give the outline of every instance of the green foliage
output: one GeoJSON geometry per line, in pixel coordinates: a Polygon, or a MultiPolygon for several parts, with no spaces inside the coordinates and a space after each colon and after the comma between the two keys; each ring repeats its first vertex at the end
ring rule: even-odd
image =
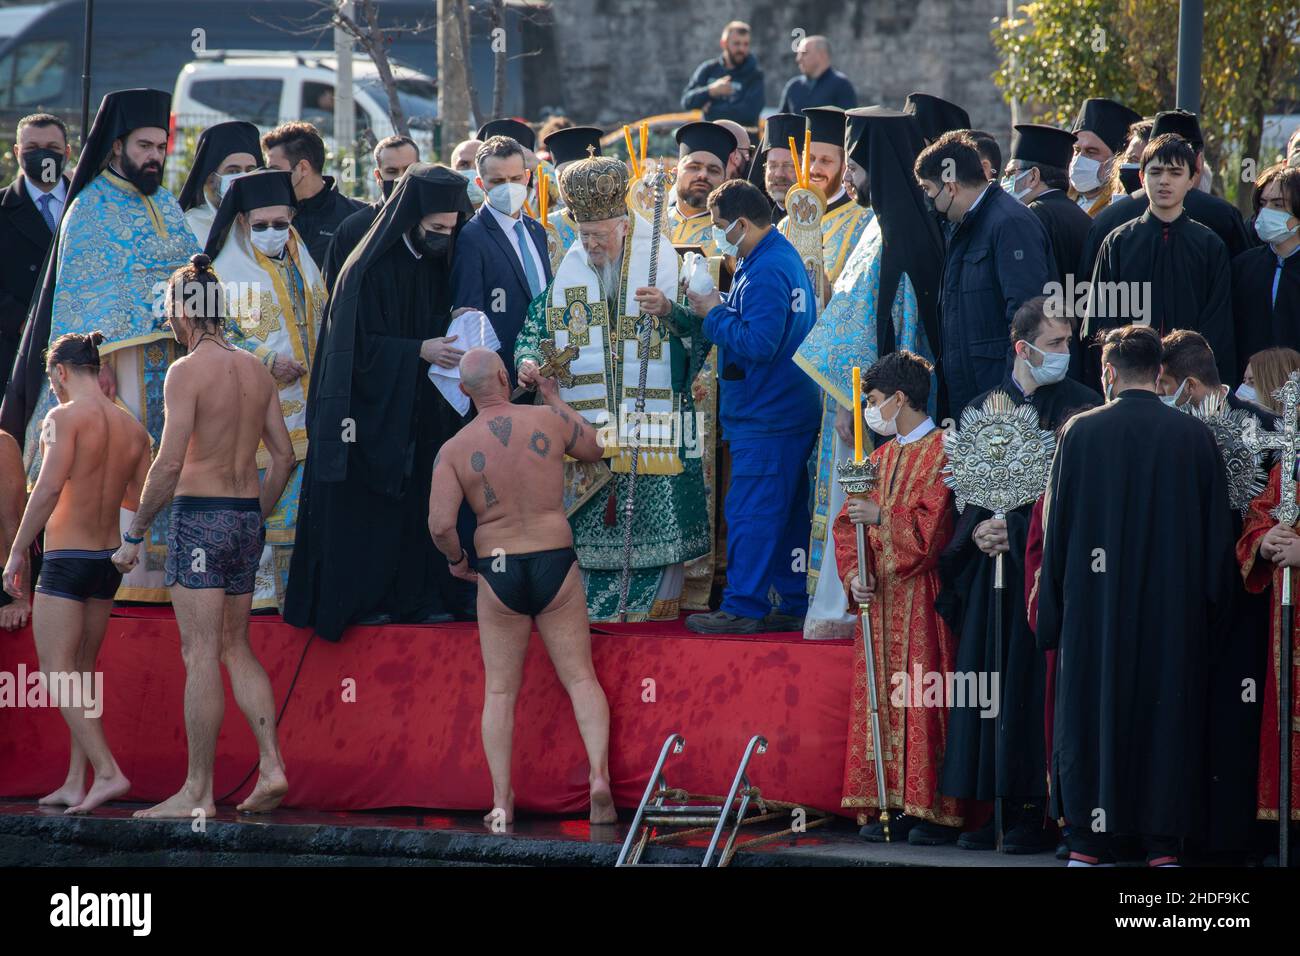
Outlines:
{"type": "MultiPolygon", "coordinates": [[[[1083,100],[1097,95],[1115,99],[1146,115],[1174,107],[1179,5],[1178,0],[1035,0],[1017,7],[1014,18],[998,20],[991,35],[1003,61],[994,78],[1008,100],[1015,98],[1035,121],[1068,125],[1083,100]]],[[[1241,205],[1247,205],[1254,174],[1278,157],[1259,155],[1263,116],[1300,89],[1300,16],[1294,0],[1206,0],[1203,33],[1201,127],[1206,140],[1206,159],[1215,173],[1216,186],[1241,205]]]]}

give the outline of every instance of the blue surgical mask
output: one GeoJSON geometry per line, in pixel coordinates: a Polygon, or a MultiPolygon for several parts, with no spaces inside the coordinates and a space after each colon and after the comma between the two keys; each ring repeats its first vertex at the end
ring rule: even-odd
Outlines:
{"type": "Polygon", "coordinates": [[[1000,185],[1003,190],[1018,201],[1022,201],[1032,187],[1027,187],[1019,191],[1014,188],[1016,181],[1025,178],[1028,174],[1028,170],[1015,176],[1011,175],[1004,176],[1000,181],[1000,185]]]}
{"type": "Polygon", "coordinates": [[[1183,379],[1178,388],[1173,395],[1161,396],[1161,401],[1169,407],[1177,407],[1179,399],[1185,388],[1187,380],[1183,379]]]}
{"type": "MultiPolygon", "coordinates": [[[[712,238],[720,253],[727,256],[735,256],[738,254],[739,242],[733,243],[727,239],[727,234],[735,224],[734,222],[725,228],[720,228],[716,225],[712,227],[712,238]]],[[[744,233],[742,232],[740,239],[743,239],[744,233]]]]}
{"type": "Polygon", "coordinates": [[[1236,396],[1241,400],[1253,403],[1258,403],[1258,396],[1255,388],[1252,386],[1243,382],[1236,390],[1236,396]]]}
{"type": "Polygon", "coordinates": [[[1069,353],[1046,352],[1038,348],[1031,343],[1025,342],[1028,347],[1039,353],[1043,360],[1041,365],[1037,366],[1029,364],[1029,372],[1034,381],[1039,385],[1048,385],[1057,383],[1063,380],[1068,370],[1070,362],[1070,357],[1069,353]]]}
{"type": "Polygon", "coordinates": [[[476,207],[481,205],[485,198],[485,194],[475,181],[476,173],[473,169],[466,170],[457,170],[457,172],[468,181],[468,197],[472,205],[476,207]]]}
{"type": "Polygon", "coordinates": [[[1269,208],[1262,208],[1258,213],[1255,220],[1255,230],[1260,239],[1270,244],[1282,244],[1295,235],[1300,226],[1287,227],[1287,223],[1291,217],[1286,211],[1269,208]]]}

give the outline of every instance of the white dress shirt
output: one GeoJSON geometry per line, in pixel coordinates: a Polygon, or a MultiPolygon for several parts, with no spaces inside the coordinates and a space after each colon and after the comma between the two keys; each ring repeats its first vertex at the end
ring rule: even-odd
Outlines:
{"type": "Polygon", "coordinates": [[[931,418],[927,417],[911,431],[905,435],[899,436],[897,440],[900,446],[911,444],[923,438],[935,429],[936,425],[931,418]]]}
{"type": "MultiPolygon", "coordinates": [[[[524,254],[531,255],[539,282],[544,289],[546,282],[546,272],[536,248],[536,243],[532,241],[527,242],[527,253],[520,249],[519,237],[516,231],[516,223],[524,222],[522,212],[518,218],[510,217],[488,204],[488,211],[495,219],[508,238],[522,267],[524,254]]],[[[528,234],[526,223],[524,232],[528,234]]]]}

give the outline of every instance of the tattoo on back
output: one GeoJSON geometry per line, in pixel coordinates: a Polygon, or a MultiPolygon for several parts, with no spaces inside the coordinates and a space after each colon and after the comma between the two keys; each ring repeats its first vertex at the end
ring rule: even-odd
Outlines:
{"type": "Polygon", "coordinates": [[[470,462],[473,470],[480,473],[485,469],[485,454],[481,451],[473,451],[470,462]]]}
{"type": "Polygon", "coordinates": [[[575,447],[580,437],[582,428],[580,420],[573,423],[573,430],[569,440],[566,444],[565,451],[569,452],[575,447]]]}
{"type": "Polygon", "coordinates": [[[532,435],[529,444],[530,449],[541,457],[545,458],[548,454],[551,446],[551,439],[542,430],[536,430],[532,435]]]}
{"type": "Polygon", "coordinates": [[[488,426],[493,435],[499,440],[503,446],[508,446],[512,428],[512,419],[508,416],[499,416],[488,422],[488,426]]]}
{"type": "Polygon", "coordinates": [[[484,474],[482,479],[485,501],[485,508],[499,503],[499,499],[484,474]]]}

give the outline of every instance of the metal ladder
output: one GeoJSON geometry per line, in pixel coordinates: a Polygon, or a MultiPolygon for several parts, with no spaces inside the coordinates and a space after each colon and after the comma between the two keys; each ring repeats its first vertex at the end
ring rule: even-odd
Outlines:
{"type": "Polygon", "coordinates": [[[779,814],[769,813],[758,788],[750,784],[747,769],[752,755],[766,752],[768,741],[761,735],[754,735],[746,746],[727,796],[716,803],[691,803],[692,799],[704,800],[709,798],[669,787],[663,773],[665,763],[670,754],[681,754],[685,747],[685,739],[674,732],[666,739],[617,860],[615,867],[650,866],[694,866],[694,863],[641,863],[640,858],[648,843],[664,843],[690,835],[712,826],[712,835],[700,866],[706,868],[711,865],[724,831],[730,822],[731,828],[716,863],[717,867],[727,866],[736,848],[736,839],[743,824],[771,819],[779,814]],[[658,833],[659,828],[686,827],[690,829],[673,833],[658,833]],[[746,818],[752,802],[758,814],[746,818]]]}

